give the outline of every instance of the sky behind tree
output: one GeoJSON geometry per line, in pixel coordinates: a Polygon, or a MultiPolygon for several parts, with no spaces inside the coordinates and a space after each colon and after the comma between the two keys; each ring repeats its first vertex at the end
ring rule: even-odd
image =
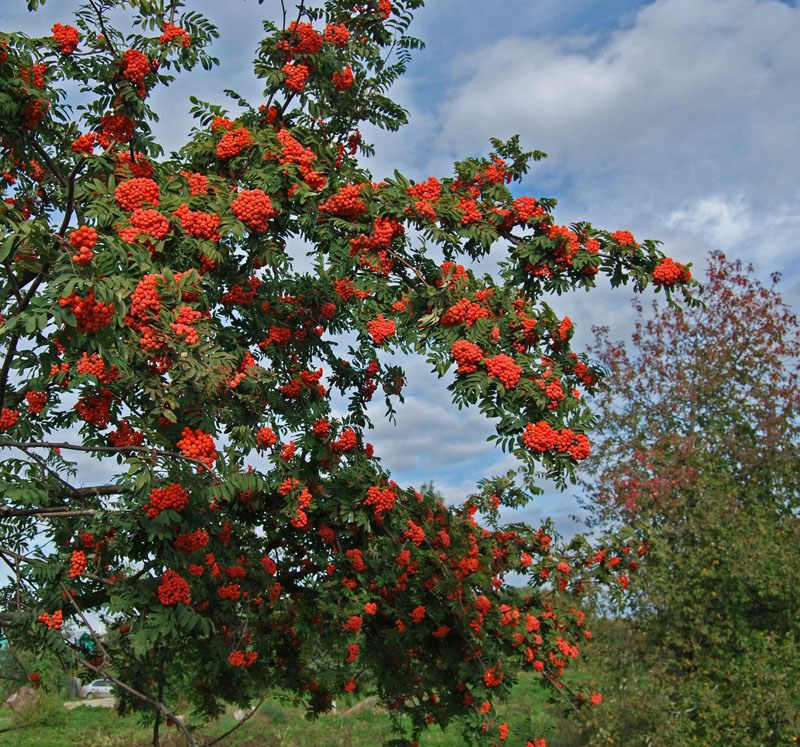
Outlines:
{"type": "MultiPolygon", "coordinates": [[[[676,261],[694,263],[694,277],[702,278],[707,252],[714,249],[753,264],[761,280],[781,271],[783,297],[796,308],[800,292],[798,257],[800,174],[798,71],[800,67],[800,9],[795,2],[772,0],[658,0],[654,2],[571,0],[432,0],[416,17],[410,31],[427,43],[391,94],[410,112],[410,124],[397,133],[362,130],[378,151],[367,163],[376,181],[398,170],[412,179],[451,175],[453,161],[489,152],[489,138],[520,134],[524,148],[547,151],[550,158],[534,167],[517,194],[557,197],[556,221],[565,224],[587,219],[600,228],[631,230],[637,239],[656,238],[676,261]]],[[[396,426],[386,423],[380,402],[373,408],[376,427],[368,436],[399,483],[418,485],[430,479],[450,501],[462,500],[482,475],[506,471],[515,461],[485,441],[493,429],[476,411],[458,411],[423,360],[409,361],[406,404],[399,409],[396,426]]],[[[167,149],[179,147],[193,123],[188,114],[190,95],[226,106],[234,117],[238,107],[221,92],[230,87],[258,106],[261,88],[249,71],[264,17],[278,18],[279,2],[201,0],[190,4],[219,26],[221,34],[212,51],[223,63],[212,71],[197,70],[152,95],[152,104],[162,117],[155,132],[167,149]]],[[[632,328],[631,290],[600,287],[589,296],[579,294],[558,298],[552,305],[575,322],[578,343],[591,340],[591,324],[609,325],[621,338],[632,328]]],[[[69,23],[76,1],[50,0],[40,12],[28,14],[24,0],[7,0],[0,11],[0,30],[48,36],[53,22],[69,23]]],[[[567,517],[577,509],[573,498],[550,491],[515,518],[533,522],[549,514],[566,533],[573,527],[567,517]]]]}

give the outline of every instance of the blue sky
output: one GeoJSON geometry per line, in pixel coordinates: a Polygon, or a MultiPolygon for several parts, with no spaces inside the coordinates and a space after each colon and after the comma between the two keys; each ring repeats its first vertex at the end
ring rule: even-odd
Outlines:
{"type": "MultiPolygon", "coordinates": [[[[550,157],[530,173],[519,194],[558,197],[557,221],[564,224],[586,219],[601,228],[631,230],[637,238],[657,238],[677,261],[696,263],[695,276],[701,276],[705,255],[714,248],[753,264],[763,281],[773,270],[783,273],[783,297],[797,309],[800,287],[798,239],[800,224],[800,95],[800,10],[795,3],[772,0],[617,0],[433,0],[418,13],[411,31],[427,43],[393,93],[410,112],[412,122],[398,133],[366,132],[379,151],[369,165],[377,179],[396,169],[415,179],[449,175],[454,160],[487,152],[490,138],[521,134],[524,147],[544,150],[550,157]]],[[[484,440],[492,430],[475,412],[458,412],[449,402],[444,386],[427,372],[423,361],[410,363],[406,405],[399,410],[397,428],[382,421],[382,407],[375,407],[376,428],[369,437],[400,484],[432,480],[450,501],[461,500],[483,474],[505,471],[513,463],[484,440]]],[[[213,50],[224,64],[213,72],[197,71],[186,82],[152,96],[162,113],[162,140],[175,147],[190,125],[186,115],[189,93],[224,105],[221,88],[234,88],[258,105],[259,88],[248,74],[262,18],[279,6],[276,1],[206,0],[193,4],[221,27],[222,36],[213,50]]],[[[554,305],[576,323],[578,348],[591,340],[591,324],[607,324],[624,336],[633,322],[629,291],[602,287],[595,292],[562,298],[554,305]]],[[[0,13],[0,28],[45,35],[54,21],[67,22],[73,2],[50,0],[41,14],[28,15],[23,0],[6,0],[0,13]]],[[[523,512],[527,521],[551,514],[566,533],[575,504],[572,495],[550,493],[523,512]]]]}

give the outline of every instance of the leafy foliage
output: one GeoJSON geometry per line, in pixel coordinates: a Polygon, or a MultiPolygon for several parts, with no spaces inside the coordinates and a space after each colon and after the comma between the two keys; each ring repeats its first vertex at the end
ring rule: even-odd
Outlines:
{"type": "Polygon", "coordinates": [[[594,389],[600,371],[571,351],[572,321],[558,318],[543,297],[578,287],[593,288],[597,277],[688,293],[690,273],[663,256],[652,240],[638,244],[628,232],[555,225],[552,199],[513,196],[510,188],[543,153],[523,151],[517,138],[494,143],[491,155],[456,163],[455,176],[414,184],[399,173],[376,184],[357,158],[371,151],[357,128],[364,121],[394,131],[407,115],[387,94],[420,43],[406,33],[418,0],[339,0],[267,21],[253,69],[265,87],[258,107],[227,91],[243,112],[231,120],[221,106],[191,99],[197,126],[182,149],[166,158],[152,134],[148,94],[185,69],[216,64],[206,49],[217,33],[212,23],[180,2],[93,0],[77,9],[74,27],[57,24],[47,39],[7,33],[0,48],[0,112],[3,118],[4,207],[0,214],[1,430],[2,558],[15,569],[3,592],[3,627],[21,647],[56,650],[116,682],[123,710],[145,709],[168,721],[179,689],[198,712],[213,716],[224,702],[246,705],[265,687],[281,686],[305,700],[310,717],[327,710],[336,694],[372,688],[415,738],[426,727],[460,717],[468,741],[504,739],[508,727],[495,721],[492,702],[510,691],[517,667],[534,667],[548,687],[557,683],[583,632],[579,618],[550,592],[570,586],[569,571],[544,528],[498,526],[497,508],[522,505],[532,493],[509,476],[489,480],[459,508],[393,483],[366,440],[368,402],[380,391],[390,414],[405,385],[402,369],[382,361],[394,350],[426,356],[438,376],[459,365],[451,396],[458,406],[476,406],[498,423],[496,439],[531,471],[540,465],[563,484],[588,452],[592,416],[577,388],[594,389]],[[60,625],[89,611],[102,615],[111,632],[91,656],[70,644],[60,625]],[[475,276],[469,262],[506,247],[498,278],[475,276]],[[531,578],[531,594],[519,605],[504,580],[511,571],[531,578]],[[87,486],[87,454],[97,459],[107,482],[87,486]],[[297,271],[297,245],[308,247],[314,271],[297,271]],[[72,110],[63,86],[77,86],[86,100],[72,110]],[[341,412],[332,408],[331,391],[349,403],[341,412]]]}
{"type": "Polygon", "coordinates": [[[608,340],[607,330],[599,330],[596,355],[610,371],[598,407],[602,426],[584,483],[597,524],[627,531],[648,549],[621,608],[632,667],[618,667],[620,641],[605,650],[610,673],[603,713],[595,716],[599,736],[632,744],[788,744],[797,735],[800,692],[796,675],[800,662],[797,635],[800,532],[797,475],[800,468],[800,398],[797,385],[800,339],[797,321],[775,288],[759,284],[752,270],[717,253],[710,256],[702,309],[656,309],[648,319],[641,314],[631,348],[608,340]]]}

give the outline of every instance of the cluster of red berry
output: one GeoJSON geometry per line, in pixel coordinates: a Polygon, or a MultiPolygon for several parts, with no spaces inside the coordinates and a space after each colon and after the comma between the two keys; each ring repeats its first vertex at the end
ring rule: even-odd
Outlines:
{"type": "Polygon", "coordinates": [[[251,231],[258,233],[267,231],[269,219],[275,216],[275,211],[269,197],[260,189],[254,190],[243,190],[231,204],[231,210],[238,219],[247,224],[251,231]]]}
{"type": "Polygon", "coordinates": [[[161,578],[161,582],[157,589],[159,600],[162,605],[169,606],[180,604],[189,604],[191,601],[189,585],[187,581],[175,571],[171,570],[166,570],[161,578]]]}
{"type": "Polygon", "coordinates": [[[19,411],[6,408],[3,408],[0,412],[0,432],[5,432],[14,425],[15,425],[19,418],[19,411]]]}
{"type": "Polygon", "coordinates": [[[69,307],[75,316],[78,331],[90,333],[96,332],[109,324],[114,314],[114,307],[112,303],[104,304],[96,301],[93,289],[90,289],[86,297],[82,298],[73,292],[67,297],[62,297],[59,301],[60,307],[69,307]]]}
{"type": "Polygon", "coordinates": [[[228,159],[237,156],[243,150],[253,144],[254,140],[250,132],[242,126],[237,128],[226,131],[217,146],[217,157],[222,160],[228,159]]]}
{"type": "Polygon", "coordinates": [[[319,206],[319,210],[323,211],[352,222],[355,221],[366,212],[366,205],[358,199],[366,185],[356,184],[349,184],[340,188],[338,191],[319,206]]]}
{"type": "Polygon", "coordinates": [[[80,228],[70,234],[69,240],[71,245],[79,252],[72,257],[74,262],[80,266],[84,266],[90,263],[94,255],[91,249],[95,246],[98,236],[97,231],[93,228],[82,224],[80,228]]]}
{"type": "Polygon", "coordinates": [[[184,455],[204,462],[211,467],[217,456],[214,442],[211,436],[198,429],[193,431],[191,428],[187,427],[182,431],[182,438],[177,442],[177,446],[184,455]]]}
{"type": "Polygon", "coordinates": [[[37,414],[41,412],[47,402],[48,396],[46,392],[42,391],[30,391],[25,394],[25,398],[28,405],[28,411],[32,414],[37,414]]]}
{"type": "Polygon", "coordinates": [[[377,345],[381,345],[387,338],[396,335],[396,326],[394,320],[386,320],[382,314],[379,314],[376,319],[367,323],[367,328],[373,341],[377,345]]]}
{"type": "Polygon", "coordinates": [[[520,378],[522,369],[517,365],[512,357],[504,354],[499,354],[490,358],[486,358],[484,361],[487,367],[487,372],[489,377],[497,378],[506,389],[513,389],[520,378]]]}
{"type": "Polygon", "coordinates": [[[188,48],[191,40],[189,34],[183,29],[175,25],[165,22],[164,25],[163,32],[160,37],[160,43],[164,44],[168,43],[179,37],[184,48],[188,48]]]}
{"type": "Polygon", "coordinates": [[[73,551],[71,558],[71,566],[69,572],[69,578],[75,578],[81,575],[86,568],[87,562],[85,552],[81,551],[73,551]]]}
{"type": "Polygon", "coordinates": [[[124,53],[123,58],[120,62],[121,73],[133,86],[136,90],[140,98],[144,98],[146,94],[146,90],[144,81],[146,75],[151,71],[151,65],[150,61],[145,54],[138,50],[133,49],[129,49],[124,53]]]}
{"type": "Polygon", "coordinates": [[[143,508],[149,518],[157,517],[163,510],[170,509],[180,512],[188,506],[189,500],[189,496],[179,483],[172,483],[168,488],[156,488],[151,491],[149,502],[143,508]]]}
{"type": "Polygon", "coordinates": [[[51,630],[60,630],[63,620],[63,615],[61,610],[56,610],[51,617],[46,611],[36,618],[41,622],[42,622],[51,630]]]}
{"type": "Polygon", "coordinates": [[[184,202],[179,208],[173,211],[172,215],[180,219],[182,229],[190,236],[197,238],[201,238],[213,241],[219,241],[221,237],[217,230],[220,222],[219,216],[215,213],[208,214],[201,211],[190,211],[184,202]]]}
{"type": "Polygon", "coordinates": [[[336,89],[340,91],[346,91],[351,87],[354,81],[354,76],[350,65],[348,65],[340,71],[335,71],[332,76],[332,81],[336,89]]]}
{"type": "Polygon", "coordinates": [[[240,650],[235,650],[229,654],[228,660],[232,666],[249,667],[257,660],[259,654],[255,651],[243,652],[240,650]]]}
{"type": "Polygon", "coordinates": [[[189,554],[198,550],[206,546],[210,540],[209,534],[203,528],[198,528],[193,532],[188,534],[184,533],[179,534],[173,543],[178,550],[184,553],[189,554]]]}
{"type": "Polygon", "coordinates": [[[77,29],[69,25],[63,25],[57,22],[52,28],[53,39],[59,44],[59,51],[63,54],[72,54],[75,50],[79,42],[77,29]]]}
{"type": "Polygon", "coordinates": [[[118,205],[124,210],[133,211],[143,203],[148,203],[157,206],[159,205],[159,188],[157,183],[151,179],[138,177],[120,183],[115,189],[115,199],[118,205]]]}

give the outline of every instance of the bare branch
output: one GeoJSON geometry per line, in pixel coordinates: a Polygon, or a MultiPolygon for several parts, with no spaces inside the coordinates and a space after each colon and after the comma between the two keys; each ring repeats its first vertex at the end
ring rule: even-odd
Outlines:
{"type": "Polygon", "coordinates": [[[95,643],[103,654],[105,662],[110,664],[111,658],[102,643],[97,636],[91,625],[86,618],[80,608],[75,601],[72,594],[62,581],[58,583],[64,594],[69,600],[81,619],[88,629],[91,636],[95,643]]]}
{"type": "Polygon", "coordinates": [[[258,709],[259,709],[266,699],[266,694],[262,693],[261,697],[257,705],[233,727],[218,737],[208,742],[203,743],[202,747],[209,747],[221,741],[238,729],[255,714],[258,709]]]}

